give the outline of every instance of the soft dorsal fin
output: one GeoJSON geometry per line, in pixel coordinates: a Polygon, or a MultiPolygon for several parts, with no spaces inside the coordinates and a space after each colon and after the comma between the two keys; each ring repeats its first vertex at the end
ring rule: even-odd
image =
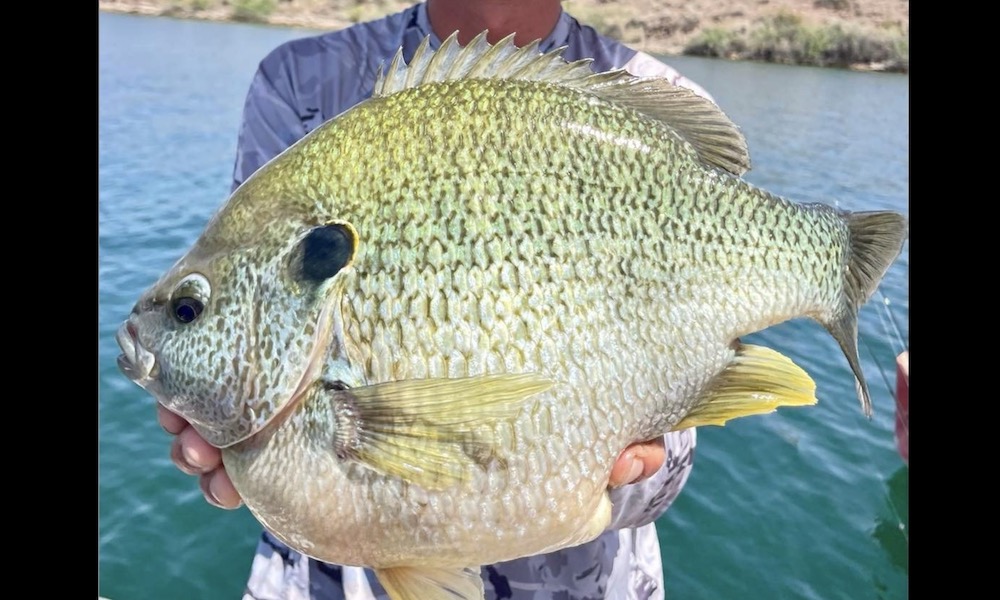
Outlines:
{"type": "Polygon", "coordinates": [[[457,32],[448,37],[437,51],[429,50],[429,36],[423,40],[408,65],[404,63],[400,48],[387,68],[380,68],[374,90],[373,97],[383,97],[427,83],[471,79],[509,79],[544,82],[569,87],[635,110],[663,122],[690,144],[702,161],[740,176],[749,169],[750,163],[746,141],[739,129],[714,103],[686,88],[674,85],[662,78],[633,76],[622,68],[595,74],[590,67],[592,58],[568,62],[562,57],[565,46],[543,54],[538,51],[539,40],[519,48],[514,45],[514,33],[492,45],[488,43],[485,30],[464,47],[457,42],[457,32]]]}

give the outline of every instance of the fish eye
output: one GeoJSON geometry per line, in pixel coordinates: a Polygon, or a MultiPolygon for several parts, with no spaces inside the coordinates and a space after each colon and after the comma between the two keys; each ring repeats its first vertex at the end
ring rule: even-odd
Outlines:
{"type": "Polygon", "coordinates": [[[174,300],[174,315],[181,323],[189,323],[193,321],[200,315],[204,308],[203,304],[195,298],[184,297],[174,300]]]}
{"type": "Polygon", "coordinates": [[[175,288],[171,296],[171,307],[174,318],[181,323],[187,324],[196,320],[203,312],[210,295],[210,285],[207,278],[199,274],[191,274],[180,281],[175,288]]]}

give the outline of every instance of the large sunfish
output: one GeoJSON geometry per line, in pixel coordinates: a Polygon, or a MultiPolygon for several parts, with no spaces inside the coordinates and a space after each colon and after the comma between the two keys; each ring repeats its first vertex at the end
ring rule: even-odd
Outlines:
{"type": "Polygon", "coordinates": [[[857,315],[899,253],[907,234],[906,220],[895,212],[848,213],[823,204],[800,205],[757,188],[739,178],[750,167],[745,140],[735,125],[711,102],[661,79],[637,78],[621,71],[594,74],[586,61],[567,63],[558,51],[540,54],[536,43],[517,49],[512,36],[492,46],[482,34],[463,49],[453,35],[435,52],[425,42],[407,66],[398,54],[377,81],[373,96],[318,128],[260,169],[231,195],[189,251],[140,298],[118,334],[121,370],[223,451],[224,465],[247,506],[262,524],[293,548],[325,562],[372,567],[394,599],[483,598],[479,566],[587,542],[607,528],[612,508],[607,490],[610,468],[625,446],[675,430],[817,401],[810,375],[775,350],[741,343],[739,337],[796,317],[811,317],[827,328],[844,351],[866,413],[872,409],[857,353],[857,315]]]}

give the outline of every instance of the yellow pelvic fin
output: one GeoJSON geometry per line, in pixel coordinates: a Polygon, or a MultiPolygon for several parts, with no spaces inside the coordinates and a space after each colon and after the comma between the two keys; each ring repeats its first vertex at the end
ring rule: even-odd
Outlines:
{"type": "Polygon", "coordinates": [[[337,425],[335,449],[341,458],[355,460],[381,473],[399,477],[428,489],[442,489],[466,480],[473,469],[483,469],[492,460],[504,461],[498,454],[492,434],[496,423],[513,421],[529,398],[552,387],[551,381],[537,374],[504,374],[451,379],[446,378],[397,381],[333,392],[331,399],[337,425]]]}
{"type": "Polygon", "coordinates": [[[448,569],[444,568],[410,567],[396,567],[385,569],[376,569],[375,573],[379,581],[387,591],[391,600],[481,600],[485,598],[484,586],[479,568],[448,569]]]}
{"type": "Polygon", "coordinates": [[[728,420],[751,415],[771,413],[779,406],[799,406],[816,404],[815,383],[806,372],[782,354],[764,347],[740,344],[735,358],[730,364],[716,379],[705,393],[700,403],[676,426],[675,430],[704,425],[724,425],[728,420]]]}

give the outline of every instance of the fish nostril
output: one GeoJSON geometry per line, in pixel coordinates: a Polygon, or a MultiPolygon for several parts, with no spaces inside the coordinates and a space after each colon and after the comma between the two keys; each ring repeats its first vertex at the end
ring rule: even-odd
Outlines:
{"type": "Polygon", "coordinates": [[[134,304],[130,313],[130,317],[137,316],[143,313],[152,311],[156,306],[157,304],[153,298],[142,298],[134,304]]]}

